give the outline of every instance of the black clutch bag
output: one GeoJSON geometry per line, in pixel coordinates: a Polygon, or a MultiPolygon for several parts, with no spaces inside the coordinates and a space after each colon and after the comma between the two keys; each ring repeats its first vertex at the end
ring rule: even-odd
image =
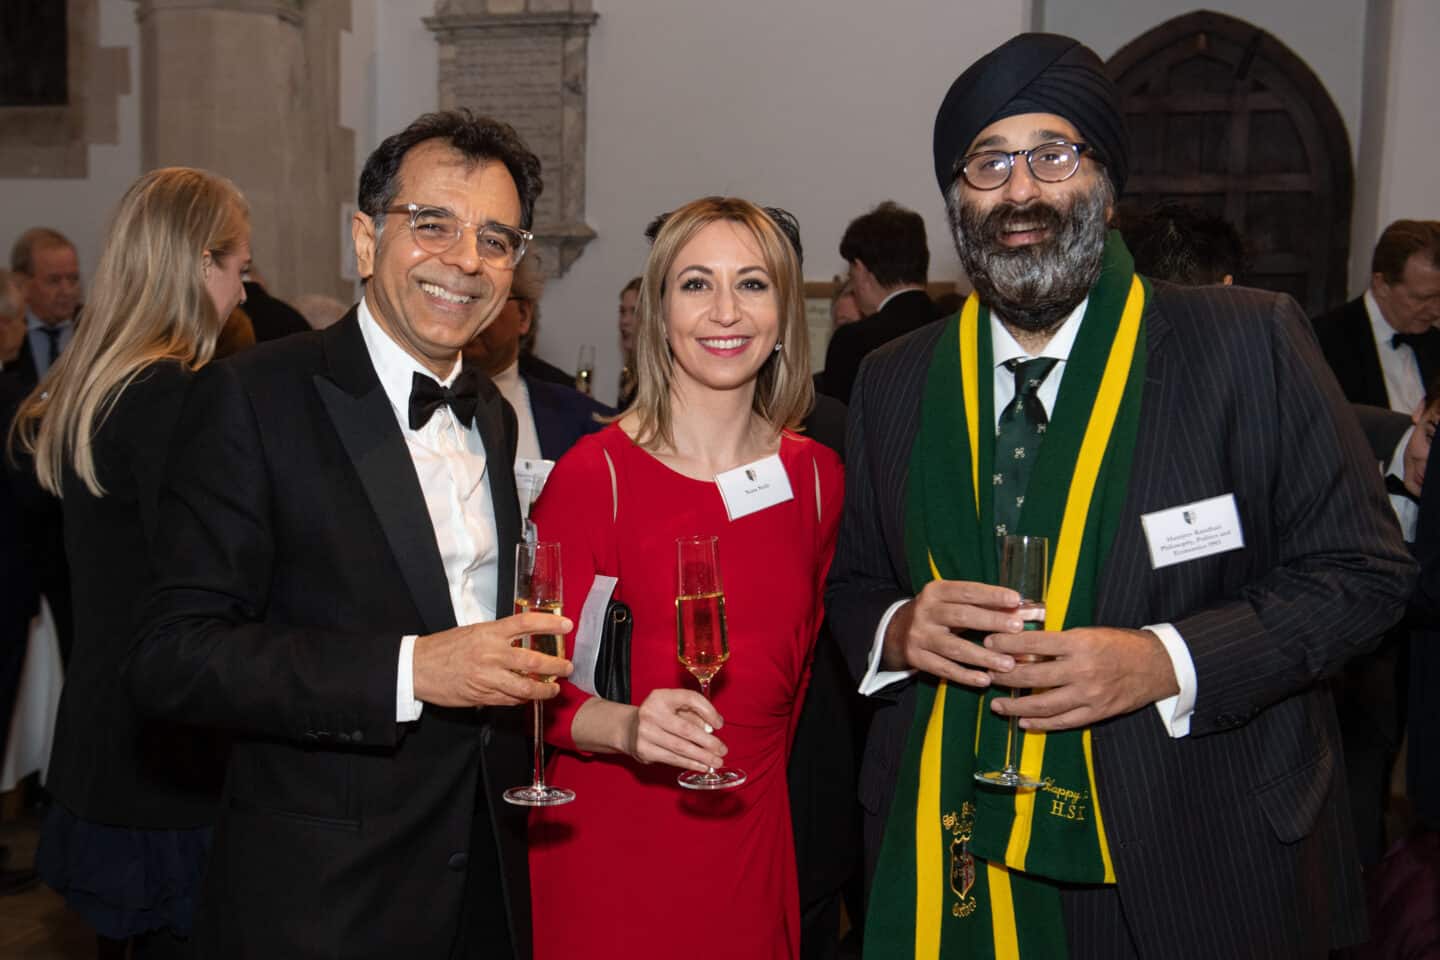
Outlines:
{"type": "Polygon", "coordinates": [[[594,681],[597,694],[609,700],[620,703],[630,703],[631,685],[631,645],[633,618],[630,608],[623,602],[612,599],[607,605],[602,626],[599,648],[597,652],[594,681]]]}

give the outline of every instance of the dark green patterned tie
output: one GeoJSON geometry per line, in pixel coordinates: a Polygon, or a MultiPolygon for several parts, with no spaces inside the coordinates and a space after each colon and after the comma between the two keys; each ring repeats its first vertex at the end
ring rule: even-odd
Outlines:
{"type": "Polygon", "coordinates": [[[1047,417],[1038,396],[1039,387],[1058,361],[1054,358],[1043,357],[1025,360],[1010,359],[1003,365],[1015,375],[1015,395],[1001,413],[995,441],[994,470],[994,519],[997,538],[1016,531],[1028,483],[1028,479],[1046,429],[1047,417]]]}

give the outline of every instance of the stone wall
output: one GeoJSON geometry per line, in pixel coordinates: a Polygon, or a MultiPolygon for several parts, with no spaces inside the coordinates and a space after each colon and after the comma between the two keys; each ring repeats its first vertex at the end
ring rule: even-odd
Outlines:
{"type": "Polygon", "coordinates": [[[99,46],[97,0],[66,0],[69,103],[63,106],[0,107],[0,178],[85,178],[89,172],[89,145],[118,143],[117,97],[129,92],[129,65],[126,50],[99,46]]]}
{"type": "Polygon", "coordinates": [[[587,53],[589,31],[597,18],[589,0],[439,0],[435,15],[424,20],[439,43],[438,62],[439,105],[443,109],[462,107],[509,122],[541,160],[545,185],[535,212],[535,243],[549,276],[564,274],[596,233],[585,223],[585,177],[587,53]]]}

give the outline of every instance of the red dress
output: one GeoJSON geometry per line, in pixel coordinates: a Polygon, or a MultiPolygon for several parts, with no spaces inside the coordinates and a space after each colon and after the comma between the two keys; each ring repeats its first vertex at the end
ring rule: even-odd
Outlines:
{"type": "Polygon", "coordinates": [[[639,764],[625,755],[579,755],[570,736],[571,721],[587,696],[568,682],[546,708],[547,740],[558,746],[548,771],[549,782],[575,790],[578,799],[566,806],[533,811],[530,827],[535,958],[551,958],[795,958],[799,953],[798,893],[785,770],[822,615],[821,592],[833,552],[843,492],[843,470],[833,450],[786,432],[779,453],[795,495],[792,500],[730,522],[716,483],[686,478],[652,457],[614,425],[582,439],[556,466],[534,511],[541,538],[562,542],[565,613],[576,621],[596,572],[620,578],[615,595],[633,608],[632,701],[638,705],[654,688],[699,688],[676,657],[676,537],[718,535],[731,656],[710,687],[714,703],[726,723],[718,734],[728,747],[727,764],[745,769],[749,780],[739,788],[702,794],[678,787],[674,766],[639,764]],[[612,506],[611,474],[604,453],[613,464],[619,507],[612,506]]]}

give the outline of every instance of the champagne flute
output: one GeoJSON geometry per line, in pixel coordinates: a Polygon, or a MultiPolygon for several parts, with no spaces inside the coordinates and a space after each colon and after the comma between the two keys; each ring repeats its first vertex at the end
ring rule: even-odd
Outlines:
{"type": "Polygon", "coordinates": [[[588,396],[592,395],[592,383],[595,366],[595,349],[593,345],[586,344],[580,347],[574,388],[588,396]]]}
{"type": "MultiPolygon", "coordinates": [[[[1019,612],[1025,630],[1037,630],[1043,628],[1048,569],[1048,538],[1035,536],[1005,535],[1000,542],[1000,585],[1015,590],[1021,597],[1019,612]]],[[[1017,717],[1012,714],[1008,720],[1005,763],[1002,770],[975,773],[975,780],[997,787],[1035,789],[1044,783],[1023,776],[1018,769],[1022,740],[1017,717]]],[[[1014,658],[1021,662],[1034,661],[1034,657],[1018,655],[1014,658]]],[[[1012,688],[1012,699],[1020,693],[1012,688]]]]}
{"type": "MultiPolygon", "coordinates": [[[[514,611],[516,615],[531,611],[559,614],[562,608],[561,545],[555,542],[523,542],[516,545],[514,611]]],[[[575,800],[574,791],[547,785],[544,781],[543,735],[543,701],[537,700],[532,702],[534,723],[534,750],[532,783],[528,786],[510,788],[502,796],[509,803],[525,806],[556,806],[575,800]]],[[[563,657],[565,652],[563,636],[555,634],[532,634],[515,639],[514,645],[553,656],[563,657]]],[[[532,675],[532,679],[556,683],[556,677],[532,675]]]]}
{"type": "MultiPolygon", "coordinates": [[[[729,656],[724,600],[718,561],[718,538],[713,535],[677,538],[678,569],[677,610],[677,652],[679,660],[700,683],[702,694],[709,700],[709,685],[729,656]]],[[[737,768],[723,767],[702,773],[687,771],[676,778],[681,786],[696,790],[717,790],[738,787],[746,781],[747,773],[737,768]]]]}

